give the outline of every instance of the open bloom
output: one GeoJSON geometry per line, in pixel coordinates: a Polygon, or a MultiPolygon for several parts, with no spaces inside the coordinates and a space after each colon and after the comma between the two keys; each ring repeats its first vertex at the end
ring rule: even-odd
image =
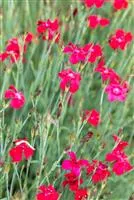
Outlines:
{"type": "Polygon", "coordinates": [[[87,43],[89,44],[84,45],[82,49],[85,53],[86,55],[86,61],[90,62],[91,63],[97,62],[95,61],[103,55],[102,48],[99,44],[87,43]]]}
{"type": "Polygon", "coordinates": [[[70,68],[63,70],[61,72],[60,71],[58,75],[61,80],[60,84],[60,88],[63,90],[65,90],[67,87],[71,93],[73,93],[77,92],[80,86],[81,77],[79,73],[75,72],[70,68]]]}
{"type": "Polygon", "coordinates": [[[59,28],[59,23],[58,19],[56,19],[53,21],[52,21],[49,19],[45,21],[39,20],[37,23],[37,31],[39,35],[42,35],[42,39],[45,40],[51,40],[55,39],[55,42],[58,42],[60,37],[59,28]]]}
{"type": "Polygon", "coordinates": [[[67,46],[64,47],[63,51],[65,54],[69,54],[70,56],[69,60],[71,64],[76,64],[82,61],[85,61],[86,57],[86,52],[83,51],[82,47],[81,47],[70,42],[67,46]]]}
{"type": "Polygon", "coordinates": [[[119,10],[126,9],[128,6],[128,1],[126,0],[114,0],[113,6],[115,10],[119,10]]]}
{"type": "Polygon", "coordinates": [[[5,99],[10,99],[10,107],[14,108],[15,109],[19,109],[23,107],[25,103],[25,98],[22,92],[20,92],[13,86],[15,85],[10,85],[8,89],[6,90],[4,95],[5,97],[5,99]]]}
{"type": "MultiPolygon", "coordinates": [[[[24,40],[23,45],[20,45],[18,38],[13,38],[7,41],[7,44],[4,52],[2,53],[0,53],[0,61],[3,62],[8,58],[9,58],[11,63],[15,63],[17,61],[21,58],[21,53],[22,55],[26,53],[28,45],[28,44],[32,42],[35,37],[33,33],[29,32],[23,37],[24,40]]],[[[22,56],[22,61],[24,61],[24,59],[22,56]]]]}
{"type": "Polygon", "coordinates": [[[128,91],[128,85],[124,82],[125,83],[120,84],[122,83],[110,83],[110,84],[106,86],[105,91],[108,95],[108,100],[111,102],[117,101],[124,102],[126,99],[128,91]]]}
{"type": "Polygon", "coordinates": [[[69,173],[68,173],[64,175],[65,177],[65,179],[62,184],[64,188],[66,185],[68,185],[70,190],[72,191],[76,191],[83,182],[82,178],[80,178],[71,172],[69,173]]]}
{"type": "Polygon", "coordinates": [[[105,64],[104,60],[101,60],[98,64],[96,68],[95,67],[95,72],[99,72],[101,75],[102,80],[105,81],[109,80],[110,83],[117,83],[121,82],[121,79],[119,75],[112,69],[105,66],[105,64]]]}
{"type": "Polygon", "coordinates": [[[102,17],[98,15],[92,15],[88,17],[88,26],[93,29],[97,28],[98,26],[105,27],[109,25],[110,24],[110,20],[106,18],[102,17]]]}
{"type": "Polygon", "coordinates": [[[74,194],[75,194],[74,200],[86,200],[88,197],[88,192],[86,188],[82,188],[77,190],[76,190],[74,194]]]}
{"type": "Polygon", "coordinates": [[[36,198],[36,200],[58,200],[59,196],[59,194],[58,193],[52,185],[47,186],[43,185],[42,184],[39,188],[39,193],[37,193],[36,198]]]}
{"type": "Polygon", "coordinates": [[[18,163],[22,161],[23,157],[27,160],[31,157],[33,156],[35,149],[30,145],[26,139],[19,139],[14,142],[15,143],[15,147],[11,148],[9,152],[10,157],[12,158],[12,162],[18,163]]]}
{"type": "Polygon", "coordinates": [[[0,59],[2,62],[9,57],[12,63],[16,62],[20,57],[20,47],[18,41],[18,39],[17,38],[13,38],[9,40],[8,40],[5,51],[4,52],[0,54],[0,59]]]}
{"type": "Polygon", "coordinates": [[[87,174],[90,175],[92,174],[92,182],[95,183],[101,182],[107,180],[107,179],[110,175],[110,173],[108,169],[108,166],[100,161],[96,160],[93,160],[91,164],[90,162],[87,168],[87,174]]]}
{"type": "Polygon", "coordinates": [[[83,0],[84,3],[86,7],[90,8],[94,6],[97,8],[101,8],[104,4],[106,1],[107,0],[83,0]]]}
{"type": "Polygon", "coordinates": [[[108,169],[108,166],[100,161],[96,160],[92,160],[94,161],[90,164],[89,162],[89,166],[87,168],[87,174],[89,174],[89,176],[92,172],[92,182],[95,183],[101,182],[107,180],[107,179],[110,175],[110,173],[108,169]]]}
{"type": "Polygon", "coordinates": [[[84,113],[84,120],[88,121],[86,122],[93,126],[95,127],[99,125],[100,123],[100,114],[97,110],[93,109],[94,110],[86,110],[84,113]]]}
{"type": "Polygon", "coordinates": [[[115,50],[116,49],[118,49],[125,50],[128,44],[132,41],[133,37],[131,33],[132,32],[126,32],[122,29],[117,29],[119,30],[116,30],[115,34],[112,35],[109,40],[109,44],[111,48],[115,50]]]}
{"type": "Polygon", "coordinates": [[[118,176],[119,176],[125,173],[130,171],[130,170],[134,169],[134,168],[130,163],[128,157],[124,152],[124,150],[128,145],[129,144],[125,141],[122,141],[118,136],[114,135],[113,138],[116,144],[113,150],[112,151],[112,152],[106,154],[106,161],[114,163],[113,164],[112,171],[118,176]]]}
{"type": "Polygon", "coordinates": [[[88,62],[93,63],[99,58],[102,56],[102,49],[100,45],[98,44],[89,43],[83,46],[79,46],[72,43],[69,43],[66,47],[65,45],[63,52],[70,55],[69,61],[71,62],[69,63],[76,64],[80,62],[88,62]]]}
{"type": "Polygon", "coordinates": [[[83,159],[77,159],[76,154],[75,152],[68,152],[68,154],[70,158],[70,160],[64,160],[62,163],[62,169],[67,170],[68,170],[76,176],[79,176],[81,171],[82,166],[83,167],[86,167],[88,165],[88,161],[83,159]]]}

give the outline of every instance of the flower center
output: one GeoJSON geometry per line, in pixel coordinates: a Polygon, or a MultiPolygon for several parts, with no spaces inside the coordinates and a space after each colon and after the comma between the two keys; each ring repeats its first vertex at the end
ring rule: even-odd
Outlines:
{"type": "Polygon", "coordinates": [[[73,73],[69,73],[68,76],[70,78],[75,78],[74,74],[73,73]]]}
{"type": "Polygon", "coordinates": [[[115,88],[114,87],[113,92],[115,95],[119,95],[121,92],[119,88],[115,88]]]}

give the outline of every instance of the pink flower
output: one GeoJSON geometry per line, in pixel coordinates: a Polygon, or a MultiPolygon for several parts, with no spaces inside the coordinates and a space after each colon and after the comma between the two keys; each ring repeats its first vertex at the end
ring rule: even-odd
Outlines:
{"type": "Polygon", "coordinates": [[[128,1],[126,0],[114,0],[113,6],[115,10],[127,9],[126,8],[128,7],[128,1]]]}
{"type": "Polygon", "coordinates": [[[45,40],[53,40],[55,37],[55,42],[58,42],[60,37],[59,28],[59,23],[58,19],[56,19],[53,21],[52,22],[49,18],[47,21],[43,21],[41,20],[37,22],[37,31],[39,35],[42,35],[42,39],[45,40]]]}
{"type": "Polygon", "coordinates": [[[86,52],[83,51],[82,47],[79,47],[79,46],[72,43],[69,43],[68,45],[64,47],[63,51],[65,54],[69,54],[70,56],[69,60],[71,64],[76,64],[82,61],[85,61],[86,57],[86,52]]]}
{"type": "Polygon", "coordinates": [[[113,138],[116,143],[116,145],[112,151],[112,152],[106,154],[106,161],[111,162],[113,163],[113,167],[112,170],[115,174],[119,176],[125,173],[130,171],[130,170],[134,169],[134,168],[130,163],[128,159],[128,156],[124,153],[124,149],[128,146],[128,143],[126,141],[122,141],[118,136],[114,135],[113,138]]]}
{"type": "Polygon", "coordinates": [[[112,69],[105,66],[105,64],[104,60],[101,60],[98,64],[96,68],[95,67],[95,72],[99,72],[101,75],[102,80],[105,81],[109,80],[111,84],[112,83],[117,83],[121,82],[121,79],[119,75],[112,69]]]}
{"type": "Polygon", "coordinates": [[[93,6],[95,6],[97,8],[101,8],[104,4],[106,1],[107,0],[83,0],[84,3],[86,7],[91,8],[93,6]]]}
{"type": "Polygon", "coordinates": [[[101,17],[98,15],[92,15],[88,17],[88,26],[93,29],[97,28],[99,26],[104,27],[109,25],[110,24],[110,20],[106,18],[101,17]]]}
{"type": "Polygon", "coordinates": [[[110,173],[108,169],[108,166],[99,161],[95,160],[93,161],[94,165],[94,169],[95,167],[94,172],[92,176],[92,180],[94,184],[95,183],[101,182],[107,180],[107,179],[110,175],[110,173]]]}
{"type": "Polygon", "coordinates": [[[10,157],[12,158],[12,162],[18,163],[22,161],[23,157],[27,160],[31,157],[33,156],[35,149],[28,143],[26,139],[18,139],[20,140],[16,140],[15,143],[15,147],[11,148],[9,152],[10,157]]]}
{"type": "Polygon", "coordinates": [[[84,45],[82,49],[85,53],[86,55],[86,61],[90,62],[91,63],[97,62],[95,61],[103,55],[101,46],[98,44],[89,43],[89,44],[84,45]]]}
{"type": "Polygon", "coordinates": [[[43,185],[42,184],[39,188],[39,192],[40,191],[36,196],[36,200],[58,200],[59,196],[59,194],[58,193],[52,185],[47,186],[43,185]]]}
{"type": "Polygon", "coordinates": [[[76,154],[75,152],[68,152],[68,154],[70,158],[70,160],[64,160],[62,163],[62,169],[67,170],[68,170],[76,176],[79,176],[81,171],[82,166],[83,167],[86,167],[88,165],[88,161],[83,159],[77,159],[76,154]]]}
{"type": "Polygon", "coordinates": [[[100,58],[102,55],[102,49],[100,45],[98,44],[96,44],[90,43],[80,47],[81,46],[76,45],[72,43],[70,43],[65,47],[64,48],[63,52],[70,55],[69,61],[71,62],[69,63],[76,64],[80,62],[89,62],[93,63],[98,59],[96,58],[100,58]]]}
{"type": "Polygon", "coordinates": [[[81,188],[83,189],[79,189],[75,191],[75,195],[74,200],[86,200],[88,196],[88,193],[86,188],[81,188]]]}
{"type": "Polygon", "coordinates": [[[109,44],[111,48],[115,50],[116,49],[118,49],[125,50],[128,44],[132,41],[133,37],[131,33],[132,32],[126,32],[122,29],[117,29],[119,30],[116,30],[115,34],[112,35],[109,40],[109,44]]]}
{"type": "Polygon", "coordinates": [[[58,74],[58,75],[61,80],[60,84],[60,88],[63,90],[66,90],[64,89],[69,88],[69,90],[72,94],[73,93],[77,92],[80,86],[81,77],[79,73],[75,72],[70,68],[67,69],[63,70],[58,74]]]}
{"type": "Polygon", "coordinates": [[[27,44],[32,42],[35,37],[35,35],[33,34],[34,33],[28,32],[25,37],[25,43],[27,44]]]}
{"type": "Polygon", "coordinates": [[[8,40],[5,52],[1,53],[0,55],[0,59],[2,62],[9,57],[12,63],[16,62],[19,58],[20,60],[20,47],[18,41],[18,39],[17,38],[13,38],[9,40],[8,40]]]}
{"type": "Polygon", "coordinates": [[[103,182],[101,181],[106,181],[107,179],[110,175],[110,173],[108,169],[108,166],[103,163],[102,162],[97,160],[93,160],[93,161],[91,164],[90,162],[87,168],[87,173],[88,175],[92,174],[92,182],[94,183],[103,182]]]}
{"type": "Polygon", "coordinates": [[[93,126],[95,127],[99,125],[100,123],[100,114],[97,110],[93,109],[94,110],[90,110],[90,111],[88,110],[87,109],[84,113],[84,118],[87,122],[88,123],[93,126]]]}
{"type": "Polygon", "coordinates": [[[114,173],[118,176],[119,176],[125,173],[130,171],[130,170],[134,169],[134,167],[129,163],[128,159],[123,159],[119,161],[118,161],[113,164],[113,169],[112,169],[114,173]]]}
{"type": "Polygon", "coordinates": [[[125,85],[127,84],[122,83],[124,84],[116,83],[110,83],[105,89],[105,93],[109,94],[108,95],[108,100],[111,102],[117,101],[124,102],[126,99],[128,91],[128,86],[125,85]]]}
{"type": "MultiPolygon", "coordinates": [[[[21,58],[21,53],[23,56],[24,52],[25,54],[29,43],[31,43],[34,37],[34,36],[30,31],[24,38],[25,41],[24,42],[23,46],[20,45],[19,42],[18,38],[13,38],[7,41],[7,44],[4,52],[0,54],[0,61],[3,62],[8,58],[9,58],[11,63],[15,63],[17,61],[21,58]]],[[[21,59],[24,60],[24,59],[25,58],[21,59]]]]}
{"type": "Polygon", "coordinates": [[[64,175],[65,177],[65,179],[62,184],[64,188],[67,184],[68,185],[70,190],[73,191],[79,190],[78,189],[79,187],[83,182],[82,178],[80,178],[71,172],[69,173],[64,175]]]}
{"type": "Polygon", "coordinates": [[[19,109],[23,107],[25,103],[25,98],[22,92],[20,92],[13,86],[15,85],[11,85],[10,84],[9,89],[6,90],[4,95],[5,97],[5,99],[10,99],[10,107],[14,108],[15,109],[19,109]]]}

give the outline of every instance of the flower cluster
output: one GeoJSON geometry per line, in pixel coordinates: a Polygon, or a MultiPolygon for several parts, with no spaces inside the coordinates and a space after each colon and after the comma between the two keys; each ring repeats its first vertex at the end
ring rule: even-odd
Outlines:
{"type": "Polygon", "coordinates": [[[52,21],[49,19],[45,21],[39,20],[37,23],[37,33],[42,36],[42,39],[45,40],[53,40],[54,38],[55,42],[58,42],[60,38],[59,27],[59,23],[58,19],[56,19],[53,21],[52,21]]]}
{"type": "Polygon", "coordinates": [[[131,32],[126,32],[122,29],[117,29],[119,30],[116,30],[115,34],[112,35],[109,40],[109,44],[112,49],[117,50],[115,49],[125,50],[127,46],[132,40],[133,38],[131,32]]]}
{"type": "Polygon", "coordinates": [[[80,62],[87,62],[92,63],[97,62],[95,61],[103,55],[101,46],[98,44],[96,44],[90,43],[83,46],[79,46],[72,43],[70,43],[66,46],[65,46],[63,51],[65,54],[69,54],[70,56],[69,60],[71,64],[76,64],[80,62]]]}
{"type": "Polygon", "coordinates": [[[126,0],[114,0],[113,6],[116,11],[120,10],[125,9],[128,7],[128,1],[126,0]]]}
{"type": "Polygon", "coordinates": [[[115,142],[115,146],[113,150],[111,151],[113,152],[108,153],[106,156],[106,161],[114,163],[113,164],[112,171],[118,176],[122,175],[127,172],[128,172],[133,169],[134,169],[134,168],[130,163],[128,157],[124,152],[124,150],[128,145],[129,144],[125,141],[122,141],[117,135],[113,135],[113,138],[115,142]]]}
{"type": "Polygon", "coordinates": [[[83,0],[84,3],[86,7],[90,8],[94,6],[97,8],[101,8],[107,0],[83,0]]]}
{"type": "Polygon", "coordinates": [[[102,17],[98,15],[90,15],[88,18],[88,26],[93,29],[97,28],[98,26],[105,27],[109,25],[110,24],[110,20],[106,18],[102,17]]]}
{"type": "Polygon", "coordinates": [[[94,6],[97,8],[99,8],[103,7],[104,3],[108,2],[112,2],[113,8],[117,11],[124,9],[126,9],[128,6],[128,1],[126,0],[112,0],[114,1],[106,0],[82,0],[82,1],[88,9],[89,8],[90,8],[94,6]]]}
{"type": "Polygon", "coordinates": [[[108,169],[108,166],[100,161],[96,160],[93,160],[92,163],[89,163],[87,169],[87,174],[90,175],[92,174],[92,182],[95,184],[99,182],[101,182],[107,180],[107,179],[110,175],[110,173],[108,169]]]}
{"type": "Polygon", "coordinates": [[[87,193],[87,189],[86,188],[82,188],[81,190],[80,186],[83,182],[83,180],[80,176],[81,172],[81,169],[83,169],[87,167],[88,165],[88,160],[81,159],[77,159],[76,154],[75,152],[68,152],[68,154],[70,158],[70,160],[64,160],[62,163],[62,169],[71,171],[69,172],[71,173],[65,174],[65,179],[62,184],[64,188],[67,184],[72,192],[74,192],[74,199],[77,200],[87,199],[88,195],[87,193]]]}
{"type": "Polygon", "coordinates": [[[105,66],[105,61],[103,60],[101,60],[98,64],[96,68],[95,67],[95,72],[99,72],[101,75],[102,80],[104,81],[108,81],[110,83],[106,86],[105,91],[108,95],[108,100],[111,102],[115,101],[119,101],[122,102],[126,100],[127,95],[129,88],[129,86],[127,82],[123,80],[122,79],[114,70],[105,66]]]}
{"type": "MultiPolygon", "coordinates": [[[[26,34],[23,38],[23,45],[20,45],[19,42],[18,38],[13,38],[7,41],[7,44],[4,52],[2,53],[0,53],[0,61],[2,62],[6,60],[8,58],[10,59],[11,63],[14,63],[19,60],[24,53],[26,53],[29,42],[30,44],[34,38],[34,35],[33,34],[29,32],[29,33],[26,34]]],[[[23,56],[22,59],[23,61],[23,56]]]]}
{"type": "Polygon", "coordinates": [[[78,159],[76,156],[75,152],[68,152],[68,154],[70,158],[70,160],[64,160],[62,164],[62,169],[71,171],[70,172],[70,173],[65,174],[65,179],[62,184],[64,188],[67,184],[72,192],[74,192],[75,198],[77,200],[82,200],[83,198],[87,199],[88,195],[88,192],[86,188],[81,188],[82,182],[83,184],[83,180],[81,177],[82,173],[82,169],[84,169],[88,172],[87,173],[88,176],[92,174],[92,181],[94,184],[100,182],[107,180],[107,179],[110,175],[107,165],[103,164],[101,161],[93,160],[92,163],[89,163],[89,161],[84,159],[78,159]],[[79,193],[79,197],[78,199],[78,195],[79,193]]]}
{"type": "Polygon", "coordinates": [[[70,151],[68,154],[70,158],[69,160],[65,160],[63,161],[61,166],[63,170],[66,170],[70,172],[64,175],[65,179],[62,183],[63,187],[68,186],[70,190],[74,193],[75,197],[76,200],[78,200],[87,199],[88,195],[88,193],[87,188],[81,188],[84,181],[82,177],[82,171],[86,169],[87,175],[87,176],[91,176],[91,179],[94,185],[100,182],[106,181],[111,174],[113,172],[118,176],[122,175],[127,172],[134,169],[134,168],[130,163],[128,157],[124,152],[124,148],[129,145],[126,141],[122,141],[117,135],[113,135],[114,140],[116,144],[115,148],[113,149],[111,153],[107,153],[105,159],[107,163],[112,162],[113,164],[112,168],[112,172],[110,170],[111,167],[104,163],[98,160],[92,160],[91,164],[88,160],[82,159],[78,159],[75,152],[70,151]],[[79,193],[79,199],[78,197],[77,193],[78,195],[79,193]]]}
{"type": "Polygon", "coordinates": [[[37,193],[36,198],[36,200],[58,200],[59,198],[59,194],[58,193],[52,185],[44,186],[46,185],[41,185],[39,188],[39,193],[37,193]]]}

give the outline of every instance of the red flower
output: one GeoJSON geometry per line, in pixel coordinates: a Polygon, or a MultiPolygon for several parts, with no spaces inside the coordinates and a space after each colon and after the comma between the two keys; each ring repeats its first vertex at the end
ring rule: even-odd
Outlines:
{"type": "Polygon", "coordinates": [[[24,38],[25,41],[24,42],[23,46],[20,45],[18,39],[19,38],[13,38],[7,41],[7,43],[6,47],[5,52],[1,53],[0,56],[0,61],[2,61],[2,62],[6,60],[8,58],[10,58],[11,63],[15,63],[17,61],[21,58],[21,53],[24,54],[22,53],[26,53],[27,47],[30,42],[32,42],[32,41],[34,37],[34,35],[33,34],[29,32],[24,38]]]}
{"type": "Polygon", "coordinates": [[[71,172],[72,173],[65,174],[64,177],[65,175],[65,179],[62,184],[64,188],[66,185],[69,185],[69,189],[72,191],[76,191],[83,182],[82,178],[80,178],[71,172]]]}
{"type": "Polygon", "coordinates": [[[60,37],[59,28],[59,24],[58,19],[56,19],[53,21],[52,22],[49,18],[47,21],[43,21],[41,20],[37,22],[37,32],[42,35],[42,39],[45,40],[53,40],[55,37],[55,42],[58,42],[60,37]]]}
{"type": "Polygon", "coordinates": [[[104,4],[106,1],[107,0],[83,0],[84,4],[85,2],[86,7],[91,8],[93,6],[95,6],[97,8],[101,8],[104,4]]]}
{"type": "Polygon", "coordinates": [[[8,58],[9,54],[6,52],[2,52],[4,53],[0,53],[0,61],[2,62],[6,60],[8,58]]]}
{"type": "Polygon", "coordinates": [[[128,6],[128,1],[126,0],[114,0],[114,2],[113,6],[115,10],[117,10],[126,9],[128,6]]]}
{"type": "Polygon", "coordinates": [[[34,38],[35,37],[33,33],[29,32],[28,32],[25,37],[25,43],[27,43],[27,44],[32,42],[34,38]]]}
{"type": "Polygon", "coordinates": [[[12,161],[13,162],[18,163],[22,161],[23,157],[27,160],[31,157],[33,156],[35,149],[24,139],[18,139],[20,140],[16,140],[15,143],[15,147],[13,147],[9,152],[10,157],[11,155],[12,161]]]}
{"type": "Polygon", "coordinates": [[[91,63],[97,62],[95,61],[102,56],[102,49],[100,45],[98,44],[88,43],[90,44],[86,44],[82,49],[85,53],[86,57],[86,61],[90,62],[91,63]]]}
{"type": "Polygon", "coordinates": [[[118,136],[114,135],[113,137],[115,142],[116,142],[116,146],[115,147],[112,151],[111,153],[106,154],[106,161],[111,162],[113,162],[113,167],[112,169],[115,174],[119,176],[133,169],[134,169],[134,167],[129,163],[128,156],[123,152],[124,150],[128,145],[129,144],[125,141],[122,141],[118,136]]]}
{"type": "Polygon", "coordinates": [[[90,111],[88,110],[87,109],[84,113],[84,118],[87,122],[88,123],[93,126],[95,127],[99,125],[100,123],[100,114],[97,110],[93,109],[94,110],[90,110],[90,111]]]}
{"type": "Polygon", "coordinates": [[[16,62],[20,57],[20,49],[19,45],[18,40],[17,38],[13,38],[9,40],[8,40],[5,52],[1,53],[0,56],[0,60],[3,62],[6,58],[10,57],[12,63],[16,62]]]}
{"type": "Polygon", "coordinates": [[[71,64],[76,64],[82,61],[85,61],[86,57],[86,52],[83,51],[82,47],[79,47],[79,46],[72,43],[69,43],[68,45],[64,47],[63,51],[65,54],[69,54],[70,56],[69,60],[71,64]]]}
{"type": "Polygon", "coordinates": [[[130,170],[134,169],[134,167],[129,163],[128,159],[123,159],[119,161],[118,161],[113,164],[113,169],[112,169],[114,173],[118,176],[119,176],[125,173],[130,171],[130,170]]]}
{"type": "Polygon", "coordinates": [[[99,161],[95,160],[93,161],[94,163],[95,170],[92,176],[92,180],[94,184],[95,183],[101,182],[107,180],[107,179],[110,175],[110,173],[108,169],[108,166],[99,161]]]}
{"type": "Polygon", "coordinates": [[[60,88],[63,90],[66,90],[64,89],[69,88],[69,90],[72,94],[73,93],[77,92],[78,88],[79,90],[81,77],[79,73],[75,72],[70,68],[67,69],[63,70],[58,74],[58,75],[61,80],[60,84],[60,88]]]}
{"type": "Polygon", "coordinates": [[[97,160],[93,160],[93,161],[91,164],[90,162],[87,168],[87,173],[88,175],[92,174],[92,182],[95,183],[101,182],[107,180],[107,179],[110,175],[110,173],[108,169],[108,166],[97,160]]]}
{"type": "Polygon", "coordinates": [[[64,160],[62,163],[62,169],[71,171],[71,174],[72,172],[75,176],[79,176],[81,171],[82,166],[83,167],[86,167],[88,165],[88,161],[83,159],[77,159],[75,152],[68,152],[68,154],[70,158],[70,160],[64,160]]]}
{"type": "Polygon", "coordinates": [[[117,101],[124,102],[126,99],[129,87],[128,89],[128,85],[127,87],[126,83],[121,83],[123,84],[117,83],[110,83],[105,89],[105,91],[108,95],[108,100],[111,102],[117,101]]]}
{"type": "Polygon", "coordinates": [[[73,64],[76,64],[82,61],[83,62],[88,62],[86,61],[93,63],[97,60],[97,58],[101,57],[102,55],[102,49],[100,45],[98,44],[94,44],[90,43],[83,46],[83,48],[81,45],[81,47],[77,45],[72,44],[74,43],[70,43],[64,48],[63,52],[70,55],[69,61],[73,64]]]}
{"type": "Polygon", "coordinates": [[[36,196],[36,200],[58,200],[59,196],[59,194],[58,193],[52,185],[47,186],[43,185],[42,184],[39,188],[39,192],[40,191],[36,196]]]}
{"type": "Polygon", "coordinates": [[[86,200],[88,196],[88,193],[86,188],[81,188],[83,189],[77,189],[79,190],[75,191],[75,195],[74,199],[77,200],[86,200]]]}
{"type": "Polygon", "coordinates": [[[104,60],[101,60],[98,64],[96,68],[95,67],[95,72],[99,72],[101,75],[102,80],[105,81],[109,80],[111,84],[112,83],[117,83],[121,82],[121,78],[120,77],[113,69],[109,68],[106,67],[105,64],[104,60]]]}
{"type": "Polygon", "coordinates": [[[115,34],[111,36],[110,41],[109,39],[109,44],[112,49],[118,49],[125,50],[128,44],[132,41],[133,37],[131,33],[132,32],[125,32],[125,31],[121,29],[117,29],[119,30],[116,30],[115,34]]]}
{"type": "Polygon", "coordinates": [[[25,98],[22,92],[20,92],[13,86],[15,85],[10,85],[9,89],[6,90],[4,95],[6,99],[10,99],[10,107],[14,108],[15,109],[19,109],[23,107],[25,103],[25,98]]]}
{"type": "Polygon", "coordinates": [[[98,15],[92,15],[88,17],[88,26],[92,28],[93,29],[97,28],[99,25],[102,27],[108,26],[110,24],[110,20],[106,18],[101,17],[98,15]]]}

